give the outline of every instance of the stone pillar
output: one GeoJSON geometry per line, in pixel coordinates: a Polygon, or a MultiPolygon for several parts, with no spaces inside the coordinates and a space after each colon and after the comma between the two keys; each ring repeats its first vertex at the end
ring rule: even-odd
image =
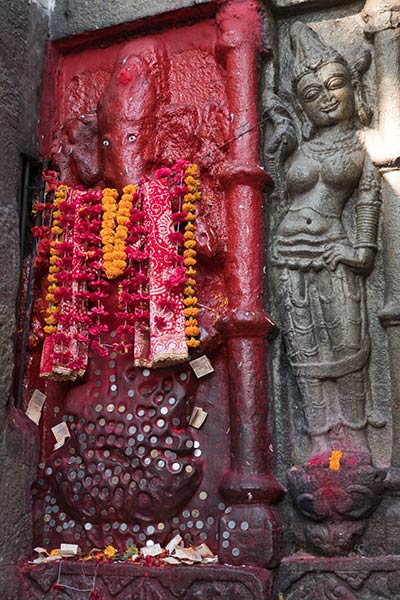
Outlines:
{"type": "MultiPolygon", "coordinates": [[[[380,322],[387,330],[391,382],[393,431],[391,468],[386,480],[387,487],[395,496],[400,494],[400,373],[398,365],[398,358],[400,350],[400,153],[400,7],[397,0],[368,0],[364,8],[365,33],[374,40],[379,122],[377,139],[371,145],[370,151],[372,159],[382,176],[383,222],[384,229],[383,240],[386,292],[386,303],[380,314],[380,322]]],[[[400,503],[396,502],[389,509],[387,514],[388,542],[394,552],[400,552],[399,531],[400,503]]]]}
{"type": "Polygon", "coordinates": [[[249,0],[230,1],[223,5],[217,16],[219,28],[219,51],[227,71],[227,93],[232,123],[233,139],[230,143],[224,180],[227,202],[228,246],[229,250],[226,263],[226,276],[229,310],[220,327],[227,340],[230,386],[231,467],[221,481],[221,492],[233,506],[232,513],[220,521],[220,541],[226,529],[230,534],[231,543],[228,550],[220,546],[219,555],[221,561],[233,564],[275,565],[279,554],[281,526],[275,510],[270,505],[278,500],[283,491],[272,475],[269,460],[269,438],[267,428],[267,407],[265,338],[275,326],[264,312],[262,304],[263,274],[263,227],[262,186],[268,176],[259,165],[259,133],[257,103],[258,91],[257,58],[261,43],[261,27],[257,2],[249,0]]]}

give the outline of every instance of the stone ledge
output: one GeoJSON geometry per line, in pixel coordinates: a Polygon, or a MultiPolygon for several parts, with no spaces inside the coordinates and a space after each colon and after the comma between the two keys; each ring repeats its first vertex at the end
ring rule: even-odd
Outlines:
{"type": "Polygon", "coordinates": [[[213,0],[120,0],[112,3],[107,0],[79,0],[79,2],[71,2],[67,0],[57,0],[54,11],[50,17],[50,28],[51,38],[55,40],[73,35],[111,27],[183,9],[209,4],[213,0]]]}
{"type": "Polygon", "coordinates": [[[279,574],[279,591],[284,600],[329,600],[333,598],[339,598],[347,600],[392,600],[398,597],[400,590],[400,556],[362,557],[358,556],[341,558],[317,558],[310,555],[297,554],[283,560],[279,574]]]}
{"type": "MultiPolygon", "coordinates": [[[[96,588],[103,600],[180,600],[243,600],[270,600],[272,593],[272,576],[270,572],[261,568],[247,567],[233,567],[222,565],[148,567],[119,563],[98,565],[94,562],[80,562],[62,561],[60,582],[75,589],[73,597],[76,600],[87,599],[96,572],[96,588]],[[87,590],[79,593],[78,589],[87,590]]],[[[53,600],[54,596],[53,586],[58,576],[60,563],[49,563],[44,565],[23,565],[20,569],[23,582],[23,592],[18,600],[53,600]]],[[[71,589],[60,587],[57,591],[59,600],[71,599],[71,589]]]]}
{"type": "Polygon", "coordinates": [[[304,10],[313,10],[331,8],[338,7],[336,8],[341,8],[353,2],[353,0],[271,0],[272,9],[277,12],[290,14],[294,14],[304,10]]]}

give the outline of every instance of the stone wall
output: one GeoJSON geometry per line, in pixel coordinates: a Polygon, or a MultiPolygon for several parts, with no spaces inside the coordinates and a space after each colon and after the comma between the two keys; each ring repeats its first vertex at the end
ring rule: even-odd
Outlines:
{"type": "Polygon", "coordinates": [[[106,0],[82,0],[75,2],[68,0],[58,0],[55,5],[55,9],[50,21],[50,30],[52,39],[57,39],[72,35],[115,26],[147,18],[165,13],[198,6],[200,11],[202,5],[213,4],[210,0],[137,0],[133,1],[127,0],[111,3],[106,0]]]}
{"type": "MultiPolygon", "coordinates": [[[[280,481],[292,491],[280,507],[286,529],[287,555],[281,568],[279,593],[289,598],[328,598],[338,590],[345,598],[389,598],[400,589],[396,578],[397,560],[389,561],[388,556],[399,552],[400,477],[398,395],[400,387],[397,363],[400,345],[399,257],[400,247],[398,240],[399,151],[381,143],[386,152],[377,158],[368,146],[367,158],[382,179],[379,200],[383,202],[375,262],[362,272],[372,352],[364,367],[366,419],[358,426],[351,407],[348,426],[338,423],[323,432],[329,443],[322,439],[329,452],[321,452],[325,462],[315,462],[316,454],[310,447],[310,435],[306,434],[304,410],[308,403],[302,398],[282,337],[276,337],[271,354],[275,431],[276,470],[280,481]],[[328,516],[310,512],[308,503],[296,510],[298,496],[309,498],[311,475],[306,462],[319,466],[315,490],[321,498],[327,489],[334,488],[332,506],[320,503],[328,516]],[[332,453],[352,459],[332,468],[332,453]],[[376,497],[370,503],[359,500],[359,492],[376,497]],[[326,554],[332,558],[313,558],[311,552],[326,554]],[[348,429],[352,429],[351,446],[346,448],[348,429]],[[336,501],[344,490],[350,490],[343,501],[336,501]],[[323,543],[315,550],[318,532],[323,543]],[[354,480],[357,466],[361,483],[354,480]],[[327,520],[325,531],[319,522],[327,520]]],[[[0,88],[3,92],[0,104],[0,122],[3,134],[0,159],[3,209],[0,218],[1,281],[0,286],[0,430],[4,430],[0,443],[0,582],[4,598],[18,598],[13,563],[31,549],[31,484],[36,474],[37,429],[13,408],[7,414],[14,363],[15,310],[20,268],[18,229],[17,191],[21,175],[21,153],[35,157],[38,95],[47,31],[56,42],[100,29],[107,39],[107,29],[138,31],[145,20],[158,15],[157,24],[173,15],[177,22],[206,14],[219,0],[122,0],[112,3],[106,0],[40,0],[13,0],[0,6],[0,88]]],[[[323,42],[313,41],[319,51],[321,42],[342,53],[359,85],[363,82],[368,106],[373,109],[372,122],[356,126],[392,139],[400,121],[399,89],[393,84],[398,74],[399,25],[396,3],[355,0],[265,0],[265,39],[263,108],[271,117],[266,129],[266,146],[278,126],[288,127],[285,145],[292,134],[306,151],[309,145],[304,142],[298,101],[292,88],[294,48],[302,29],[289,30],[297,20],[320,36],[323,42]],[[389,61],[384,47],[393,48],[389,61]],[[371,65],[362,65],[371,54],[371,65]]],[[[290,206],[284,179],[286,150],[281,144],[264,155],[264,167],[273,177],[276,187],[266,195],[268,229],[267,256],[270,263],[272,241],[290,206]]],[[[348,207],[339,216],[351,241],[355,236],[355,206],[358,195],[354,185],[348,207]]],[[[279,299],[274,296],[280,287],[271,283],[268,309],[279,322],[279,299]]],[[[310,155],[301,167],[304,172],[311,162],[310,155]]],[[[371,211],[379,199],[368,199],[371,211]]],[[[351,152],[362,151],[350,141],[351,152]]],[[[301,274],[311,270],[302,264],[301,274]]],[[[340,151],[342,141],[333,139],[340,151]]],[[[312,160],[320,161],[316,150],[312,160]]],[[[343,306],[350,295],[343,294],[343,306]]],[[[333,182],[340,187],[340,176],[333,182]]],[[[329,144],[326,153],[333,153],[329,144]]]]}
{"type": "Polygon", "coordinates": [[[6,415],[11,393],[14,362],[15,319],[16,303],[20,277],[18,191],[22,176],[21,172],[22,154],[35,158],[38,153],[36,136],[38,100],[40,91],[42,67],[48,28],[48,17],[44,9],[26,0],[14,0],[0,4],[0,88],[2,92],[0,104],[0,129],[2,133],[2,142],[0,148],[0,183],[1,193],[0,234],[0,428],[2,435],[0,442],[0,515],[0,578],[3,598],[16,598],[12,564],[16,559],[29,549],[31,543],[30,528],[30,487],[35,471],[32,459],[35,453],[32,432],[28,425],[28,436],[24,439],[17,427],[20,417],[15,410],[6,415]]]}

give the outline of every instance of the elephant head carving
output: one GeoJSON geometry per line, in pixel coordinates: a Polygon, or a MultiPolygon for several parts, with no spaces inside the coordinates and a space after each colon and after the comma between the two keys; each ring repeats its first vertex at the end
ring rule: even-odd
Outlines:
{"type": "Polygon", "coordinates": [[[230,126],[228,111],[225,105],[211,102],[203,106],[182,104],[173,101],[170,89],[170,77],[171,63],[165,46],[162,42],[153,40],[139,48],[129,43],[124,46],[107,81],[94,109],[86,114],[81,114],[69,119],[62,127],[62,141],[60,150],[54,152],[54,159],[60,170],[62,178],[70,183],[78,183],[89,186],[103,183],[120,189],[128,183],[137,181],[161,165],[171,164],[181,157],[198,162],[212,172],[223,159],[230,126]]]}

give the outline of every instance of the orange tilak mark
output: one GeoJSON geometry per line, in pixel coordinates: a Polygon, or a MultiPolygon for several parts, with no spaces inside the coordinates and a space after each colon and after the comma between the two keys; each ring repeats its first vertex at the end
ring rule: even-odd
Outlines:
{"type": "Polygon", "coordinates": [[[329,468],[334,471],[339,471],[340,469],[340,462],[343,455],[343,452],[339,450],[333,450],[331,453],[329,460],[329,468]]]}

